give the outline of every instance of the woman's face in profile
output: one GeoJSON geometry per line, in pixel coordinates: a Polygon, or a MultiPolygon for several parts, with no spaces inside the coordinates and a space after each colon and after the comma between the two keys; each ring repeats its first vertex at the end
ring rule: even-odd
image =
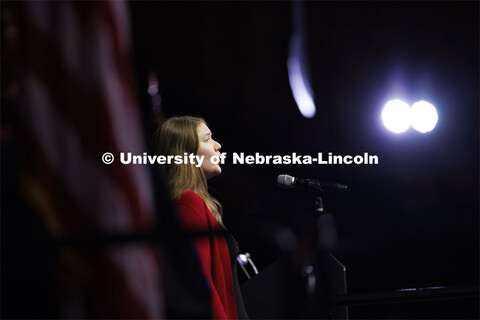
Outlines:
{"type": "Polygon", "coordinates": [[[201,123],[197,128],[197,133],[199,141],[199,147],[197,153],[200,156],[204,156],[204,159],[201,168],[207,180],[221,173],[221,168],[219,164],[214,164],[209,160],[213,156],[220,156],[220,152],[221,146],[219,143],[212,139],[212,134],[210,130],[205,123],[201,123]]]}

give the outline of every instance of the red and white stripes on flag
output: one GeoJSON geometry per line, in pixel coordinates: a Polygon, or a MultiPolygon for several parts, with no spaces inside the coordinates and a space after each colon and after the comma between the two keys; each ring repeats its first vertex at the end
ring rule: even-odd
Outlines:
{"type": "MultiPolygon", "coordinates": [[[[62,1],[34,1],[21,3],[20,43],[22,86],[21,121],[22,185],[28,196],[41,213],[53,237],[58,238],[102,233],[108,234],[151,231],[154,225],[152,184],[147,167],[122,165],[118,160],[120,152],[141,154],[145,151],[139,109],[135,97],[130,52],[129,12],[125,2],[113,0],[72,2],[62,1]],[[104,152],[110,152],[118,158],[108,166],[101,161],[104,152]]],[[[158,256],[152,244],[138,243],[91,249],[71,249],[61,250],[66,271],[80,296],[87,295],[95,316],[103,318],[160,318],[164,316],[158,256]]],[[[79,318],[89,316],[77,297],[71,296],[70,303],[65,300],[63,316],[79,318]]]]}

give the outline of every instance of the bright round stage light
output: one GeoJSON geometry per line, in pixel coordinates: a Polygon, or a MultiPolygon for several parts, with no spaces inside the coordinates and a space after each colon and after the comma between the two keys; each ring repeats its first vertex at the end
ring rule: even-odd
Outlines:
{"type": "Polygon", "coordinates": [[[414,129],[422,133],[428,132],[434,129],[438,120],[438,115],[436,110],[434,106],[427,102],[422,100],[417,102],[412,106],[411,111],[411,124],[414,129]]]}
{"type": "Polygon", "coordinates": [[[387,102],[383,109],[381,116],[384,124],[386,128],[395,133],[400,133],[405,132],[409,128],[410,124],[410,116],[411,110],[409,106],[404,102],[400,100],[392,100],[387,102]]]}

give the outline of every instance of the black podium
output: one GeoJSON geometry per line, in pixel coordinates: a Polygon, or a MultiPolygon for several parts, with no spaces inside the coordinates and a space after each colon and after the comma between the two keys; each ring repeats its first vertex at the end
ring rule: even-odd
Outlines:
{"type": "Polygon", "coordinates": [[[317,312],[319,308],[325,309],[325,304],[331,302],[335,296],[346,295],[346,269],[332,254],[328,254],[326,261],[326,270],[318,270],[324,273],[328,283],[323,283],[318,275],[313,280],[291,267],[291,260],[288,256],[278,260],[264,269],[256,276],[241,285],[241,289],[245,307],[250,318],[255,319],[289,318],[293,319],[304,318],[348,319],[348,309],[346,305],[330,305],[328,314],[322,316],[317,312]],[[311,281],[316,281],[316,293],[313,297],[308,295],[308,286],[311,281]],[[326,291],[322,289],[327,287],[329,299],[322,299],[323,295],[317,293],[326,291]]]}

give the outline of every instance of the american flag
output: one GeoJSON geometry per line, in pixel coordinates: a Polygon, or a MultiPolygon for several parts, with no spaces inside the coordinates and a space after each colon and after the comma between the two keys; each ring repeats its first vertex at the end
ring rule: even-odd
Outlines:
{"type": "MultiPolygon", "coordinates": [[[[107,1],[40,1],[22,2],[19,13],[20,23],[20,44],[22,82],[20,112],[21,116],[22,186],[27,196],[42,215],[52,237],[59,239],[74,236],[87,236],[91,234],[125,234],[151,231],[154,225],[152,184],[147,166],[119,164],[119,152],[142,154],[145,150],[143,132],[134,87],[130,53],[130,31],[128,6],[123,1],[107,1]],[[117,159],[112,165],[102,163],[102,154],[110,151],[117,159]]],[[[60,254],[64,272],[60,282],[64,290],[61,317],[82,318],[94,316],[100,318],[163,318],[164,311],[158,254],[151,243],[136,243],[80,249],[63,248],[60,254]]]]}

